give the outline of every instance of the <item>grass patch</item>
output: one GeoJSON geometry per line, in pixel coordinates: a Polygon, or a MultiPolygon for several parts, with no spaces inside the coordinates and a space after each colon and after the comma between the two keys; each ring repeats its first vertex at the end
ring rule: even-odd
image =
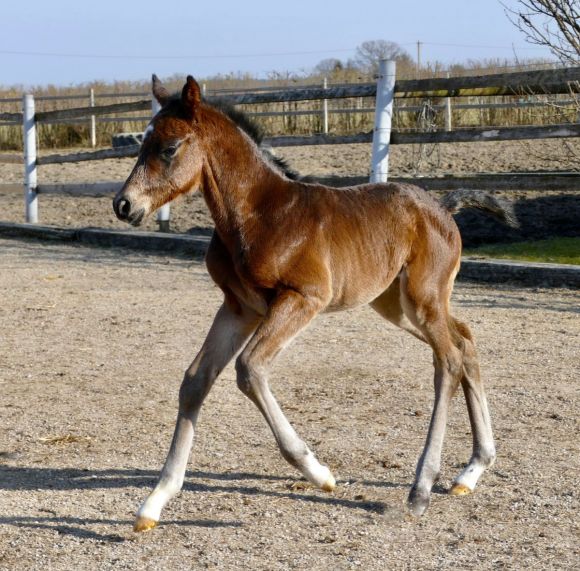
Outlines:
{"type": "Polygon", "coordinates": [[[537,262],[580,265],[580,238],[572,237],[574,238],[557,238],[535,241],[488,245],[464,250],[463,254],[466,256],[519,260],[537,262]]]}

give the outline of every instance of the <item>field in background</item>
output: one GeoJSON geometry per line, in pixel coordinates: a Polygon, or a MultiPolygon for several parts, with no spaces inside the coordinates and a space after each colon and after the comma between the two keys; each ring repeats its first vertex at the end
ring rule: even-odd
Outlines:
{"type": "MultiPolygon", "coordinates": [[[[562,106],[561,102],[571,97],[531,94],[527,97],[515,96],[454,98],[453,105],[469,104],[545,102],[541,107],[494,108],[470,110],[458,109],[452,111],[453,128],[482,126],[537,125],[576,122],[579,104],[562,106]]],[[[97,106],[149,98],[149,84],[145,82],[117,82],[113,84],[94,82],[86,85],[62,88],[51,86],[31,90],[36,97],[78,97],[70,100],[37,100],[37,111],[45,111],[89,105],[89,90],[94,89],[97,106]],[[135,94],[121,98],[115,94],[135,94]]],[[[321,111],[315,115],[284,115],[255,117],[267,135],[318,133],[323,131],[322,101],[307,101],[241,106],[248,112],[268,113],[321,111]]],[[[199,81],[204,84],[208,95],[223,95],[236,90],[322,85],[325,78],[321,74],[299,77],[288,74],[272,74],[268,80],[260,80],[247,76],[220,76],[199,81]]],[[[329,111],[341,109],[341,113],[329,113],[329,132],[335,134],[366,132],[373,128],[375,99],[352,98],[328,101],[329,111]],[[353,109],[366,111],[354,113],[344,111],[353,109]]],[[[87,147],[90,143],[90,127],[88,121],[65,124],[39,124],[38,129],[39,148],[87,147]]],[[[442,109],[434,109],[444,100],[435,98],[427,101],[407,99],[403,102],[397,101],[396,107],[409,106],[422,106],[421,111],[395,114],[393,128],[400,130],[409,129],[432,130],[444,128],[444,114],[442,109]]],[[[97,123],[97,146],[110,146],[112,134],[123,132],[141,132],[148,121],[147,112],[124,113],[122,117],[135,117],[133,121],[119,121],[113,116],[97,123]]],[[[473,62],[466,66],[454,66],[450,71],[451,76],[487,74],[545,68],[547,64],[537,63],[506,67],[498,62],[483,64],[473,62]]],[[[342,69],[326,74],[329,86],[350,83],[374,82],[373,76],[352,69],[342,69]]],[[[0,122],[0,150],[22,150],[22,130],[20,125],[7,126],[0,122]]],[[[0,112],[8,113],[21,111],[22,88],[0,89],[0,112]],[[8,98],[15,98],[11,103],[1,101],[8,98]]],[[[447,72],[440,66],[422,69],[419,75],[423,78],[445,76],[447,72]]],[[[416,70],[402,67],[396,72],[399,80],[417,77],[416,70]]],[[[180,75],[167,80],[168,87],[176,91],[181,88],[183,79],[180,75]]]]}
{"type": "Polygon", "coordinates": [[[477,248],[465,249],[464,254],[470,257],[483,257],[487,258],[521,260],[525,261],[580,265],[580,238],[568,237],[570,238],[556,238],[544,240],[520,242],[509,244],[486,245],[477,248]]]}

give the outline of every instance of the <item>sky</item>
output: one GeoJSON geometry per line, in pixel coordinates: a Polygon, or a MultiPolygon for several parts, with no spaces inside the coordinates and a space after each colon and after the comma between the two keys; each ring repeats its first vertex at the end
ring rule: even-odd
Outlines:
{"type": "MultiPolygon", "coordinates": [[[[439,61],[446,64],[493,58],[553,58],[547,50],[530,44],[508,19],[499,0],[322,0],[259,1],[223,0],[171,0],[167,1],[101,0],[86,2],[79,0],[28,0],[22,3],[3,0],[0,16],[3,25],[0,37],[0,86],[66,86],[98,81],[148,80],[153,72],[163,78],[179,74],[191,74],[199,78],[246,72],[261,78],[272,72],[305,74],[324,58],[336,58],[345,61],[354,57],[357,46],[368,40],[385,40],[399,43],[415,59],[420,40],[422,62],[439,61]]],[[[504,0],[504,4],[515,6],[517,0],[504,0]]]]}

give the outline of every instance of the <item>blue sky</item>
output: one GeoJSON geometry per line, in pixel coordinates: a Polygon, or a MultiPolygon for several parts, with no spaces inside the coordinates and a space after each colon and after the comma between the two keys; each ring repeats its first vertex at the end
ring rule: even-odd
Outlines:
{"type": "MultiPolygon", "coordinates": [[[[513,58],[515,51],[520,59],[551,56],[546,50],[527,44],[522,35],[508,20],[498,0],[355,0],[306,1],[174,0],[159,2],[127,0],[98,0],[90,3],[79,0],[29,0],[25,2],[3,1],[0,43],[0,85],[72,85],[95,80],[147,80],[153,71],[162,77],[180,73],[204,77],[232,72],[247,72],[263,78],[271,71],[294,72],[308,71],[323,59],[333,57],[346,60],[354,56],[356,47],[366,40],[382,39],[399,43],[415,58],[417,41],[422,41],[422,60],[460,63],[470,59],[513,58]]],[[[517,0],[505,0],[506,5],[515,5],[517,0]]]]}

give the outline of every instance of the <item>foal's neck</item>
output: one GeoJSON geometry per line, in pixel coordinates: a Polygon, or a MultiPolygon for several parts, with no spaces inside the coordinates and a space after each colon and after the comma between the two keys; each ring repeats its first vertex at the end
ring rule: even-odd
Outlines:
{"type": "Polygon", "coordinates": [[[282,174],[266,161],[257,145],[227,117],[212,108],[205,112],[212,114],[211,119],[202,122],[210,127],[204,132],[202,141],[205,157],[203,170],[202,193],[210,211],[218,233],[224,244],[233,246],[238,245],[243,246],[245,231],[250,224],[255,224],[259,216],[259,208],[266,194],[280,193],[284,191],[288,182],[282,174]]]}

